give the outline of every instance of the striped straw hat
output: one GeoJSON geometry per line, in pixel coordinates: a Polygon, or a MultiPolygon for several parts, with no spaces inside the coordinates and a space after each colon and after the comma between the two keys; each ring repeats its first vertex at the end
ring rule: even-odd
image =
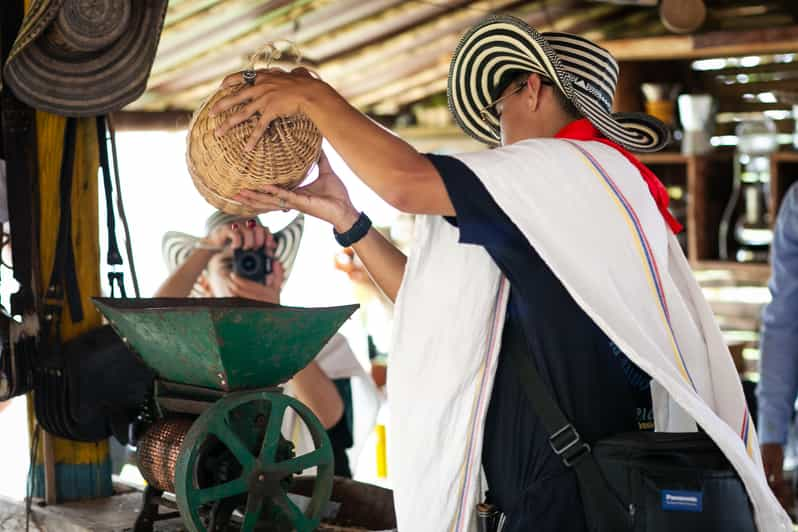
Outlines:
{"type": "Polygon", "coordinates": [[[508,15],[493,15],[479,22],[463,36],[453,55],[448,78],[448,99],[450,109],[459,125],[468,135],[485,144],[496,145],[500,142],[499,119],[493,109],[488,110],[482,119],[481,111],[498,97],[497,88],[506,83],[509,75],[524,72],[536,73],[552,81],[583,115],[605,136],[631,151],[648,152],[660,150],[669,142],[670,134],[666,126],[654,118],[642,113],[612,113],[612,104],[619,71],[617,63],[609,52],[590,41],[577,35],[562,33],[539,33],[522,20],[508,15]]]}
{"type": "MultiPolygon", "coordinates": [[[[282,229],[274,233],[276,249],[274,258],[283,265],[286,281],[289,276],[298,252],[304,228],[304,218],[303,214],[298,214],[291,222],[282,229]]],[[[163,257],[169,271],[174,272],[187,258],[200,238],[180,232],[170,231],[165,234],[162,241],[162,249],[163,257]]],[[[243,220],[241,216],[217,211],[207,219],[205,226],[206,234],[210,233],[217,227],[243,220]]],[[[255,222],[262,226],[261,220],[256,217],[255,222]]]]}
{"type": "Polygon", "coordinates": [[[31,0],[3,71],[3,79],[18,98],[34,108],[66,116],[92,116],[115,111],[139,97],[145,88],[158,44],[167,8],[167,0],[31,0]]]}

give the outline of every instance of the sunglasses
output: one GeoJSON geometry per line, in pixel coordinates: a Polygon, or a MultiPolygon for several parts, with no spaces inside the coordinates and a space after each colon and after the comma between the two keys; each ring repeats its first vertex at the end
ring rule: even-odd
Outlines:
{"type": "MultiPolygon", "coordinates": [[[[481,118],[488,126],[495,127],[495,125],[490,121],[491,113],[499,120],[503,108],[498,105],[506,99],[520,92],[527,84],[529,78],[527,78],[522,81],[516,83],[515,89],[511,91],[495,100],[478,111],[481,118]]],[[[553,82],[550,80],[541,76],[540,78],[542,86],[543,85],[553,86],[553,82]]]]}

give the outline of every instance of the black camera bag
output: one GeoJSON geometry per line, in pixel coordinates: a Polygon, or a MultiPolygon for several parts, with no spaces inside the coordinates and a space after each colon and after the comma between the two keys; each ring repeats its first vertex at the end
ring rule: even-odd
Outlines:
{"type": "Polygon", "coordinates": [[[753,513],[744,485],[728,461],[712,440],[704,432],[686,433],[637,432],[621,434],[598,441],[592,447],[581,439],[577,431],[567,419],[547,389],[532,362],[516,349],[510,349],[510,356],[528,399],[549,434],[551,447],[567,467],[573,469],[577,477],[588,527],[591,532],[756,532],[753,513]]]}
{"type": "MultiPolygon", "coordinates": [[[[151,393],[154,375],[126,345],[109,325],[94,329],[66,342],[60,340],[60,324],[65,302],[69,307],[69,315],[73,322],[82,321],[83,313],[71,241],[71,197],[76,129],[76,119],[68,118],[65,130],[64,152],[61,170],[61,216],[56,250],[52,273],[44,300],[44,314],[41,344],[34,374],[34,403],[37,419],[44,429],[53,434],[76,441],[97,441],[113,435],[122,443],[127,443],[129,423],[133,422],[151,393]]],[[[98,135],[101,139],[101,157],[107,197],[110,197],[110,172],[104,147],[104,116],[98,119],[98,135]]],[[[109,264],[114,256],[122,263],[109,223],[109,264]]],[[[113,217],[113,212],[109,211],[109,218],[113,217]]]]}

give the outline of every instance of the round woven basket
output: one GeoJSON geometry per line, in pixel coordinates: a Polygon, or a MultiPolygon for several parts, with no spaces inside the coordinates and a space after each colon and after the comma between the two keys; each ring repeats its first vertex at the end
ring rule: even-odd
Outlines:
{"type": "Polygon", "coordinates": [[[196,187],[202,196],[213,206],[225,212],[245,216],[258,214],[232,198],[243,189],[258,189],[267,184],[292,189],[301,183],[320,156],[322,137],[320,132],[309,118],[302,114],[274,119],[253,150],[245,150],[245,146],[256,124],[255,117],[235,127],[219,138],[213,132],[232,114],[240,110],[243,105],[238,105],[225,112],[211,117],[210,110],[218,100],[246,86],[243,82],[240,86],[220,89],[208,99],[195,114],[189,127],[186,156],[188,168],[196,187]]]}

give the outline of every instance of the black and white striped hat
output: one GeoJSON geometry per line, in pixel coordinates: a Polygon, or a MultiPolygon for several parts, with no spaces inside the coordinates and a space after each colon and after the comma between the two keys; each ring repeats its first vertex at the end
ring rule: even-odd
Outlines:
{"type": "Polygon", "coordinates": [[[491,104],[498,95],[495,90],[511,73],[520,72],[536,73],[552,81],[585,117],[605,136],[631,151],[648,152],[660,150],[669,142],[670,133],[666,126],[654,118],[642,113],[612,113],[612,104],[619,71],[617,63],[608,51],[581,36],[564,33],[539,33],[522,20],[508,15],[492,15],[476,24],[462,38],[453,55],[448,78],[448,100],[450,109],[459,125],[468,135],[485,144],[496,145],[500,142],[499,119],[492,108],[484,121],[479,111],[491,104]]]}
{"type": "MultiPolygon", "coordinates": [[[[276,249],[274,258],[283,265],[286,281],[289,276],[298,252],[304,228],[304,216],[300,213],[288,224],[282,229],[274,233],[276,249]]],[[[200,238],[195,236],[180,232],[172,231],[165,233],[162,242],[162,249],[163,257],[169,271],[173,272],[186,260],[200,238]]],[[[216,228],[223,225],[243,221],[242,216],[216,211],[206,220],[205,229],[207,235],[216,228]]],[[[259,225],[263,223],[256,216],[255,220],[259,225]]]]}

